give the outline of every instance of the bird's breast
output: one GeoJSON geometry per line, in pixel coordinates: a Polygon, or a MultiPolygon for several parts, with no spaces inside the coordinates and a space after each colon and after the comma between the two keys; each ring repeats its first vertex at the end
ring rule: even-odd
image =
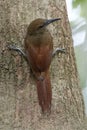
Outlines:
{"type": "Polygon", "coordinates": [[[41,71],[44,71],[48,68],[50,64],[52,59],[53,45],[51,44],[41,44],[37,46],[38,45],[34,45],[32,44],[28,47],[27,52],[27,53],[29,60],[29,61],[32,67],[35,71],[39,71],[37,70],[41,71]]]}

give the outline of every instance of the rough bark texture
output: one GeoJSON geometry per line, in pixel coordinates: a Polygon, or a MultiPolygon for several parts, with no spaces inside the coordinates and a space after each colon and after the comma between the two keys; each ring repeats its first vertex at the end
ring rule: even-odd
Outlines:
{"type": "Polygon", "coordinates": [[[67,15],[65,0],[9,0],[0,0],[0,129],[3,130],[75,130],[79,129],[84,130],[81,126],[84,116],[84,106],[80,87],[79,86],[79,82],[78,78],[76,65],[75,61],[74,52],[71,35],[71,31],[67,15]],[[62,54],[56,55],[52,62],[50,69],[51,80],[53,97],[52,100],[52,111],[50,115],[44,116],[41,112],[37,97],[36,85],[34,80],[30,73],[30,69],[24,58],[20,56],[17,52],[9,51],[6,46],[10,43],[14,42],[18,46],[23,47],[24,38],[26,34],[27,27],[30,22],[38,17],[45,18],[52,18],[61,17],[61,22],[57,22],[49,26],[50,31],[54,38],[54,48],[59,47],[66,48],[66,54],[62,54]]]}

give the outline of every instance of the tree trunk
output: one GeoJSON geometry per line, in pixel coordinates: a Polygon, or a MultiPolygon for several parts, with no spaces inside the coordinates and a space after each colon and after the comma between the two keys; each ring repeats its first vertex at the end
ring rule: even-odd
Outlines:
{"type": "Polygon", "coordinates": [[[67,15],[65,0],[38,0],[34,1],[30,0],[15,0],[17,1],[9,0],[4,0],[6,1],[0,0],[0,13],[1,11],[0,18],[0,129],[5,130],[74,130],[78,128],[82,130],[81,125],[80,125],[84,118],[85,117],[84,112],[84,105],[81,90],[79,86],[78,74],[76,66],[73,46],[72,41],[72,36],[70,27],[67,15]],[[9,44],[13,44],[13,42],[18,46],[23,48],[24,40],[26,33],[27,28],[30,22],[35,19],[40,17],[43,18],[55,18],[60,17],[61,21],[54,23],[48,27],[53,36],[54,44],[54,50],[56,47],[65,48],[66,50],[66,54],[62,54],[56,55],[52,62],[50,69],[50,73],[52,90],[52,107],[51,114],[47,116],[41,113],[41,109],[38,102],[36,86],[34,78],[30,75],[30,67],[26,62],[23,57],[21,57],[18,53],[13,51],[9,51],[7,47],[9,44]]]}

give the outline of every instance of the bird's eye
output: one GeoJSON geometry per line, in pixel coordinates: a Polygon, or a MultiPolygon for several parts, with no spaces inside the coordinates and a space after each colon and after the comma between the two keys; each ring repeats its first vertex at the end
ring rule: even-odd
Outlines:
{"type": "Polygon", "coordinates": [[[41,25],[37,28],[40,29],[44,26],[42,25],[41,25]]]}

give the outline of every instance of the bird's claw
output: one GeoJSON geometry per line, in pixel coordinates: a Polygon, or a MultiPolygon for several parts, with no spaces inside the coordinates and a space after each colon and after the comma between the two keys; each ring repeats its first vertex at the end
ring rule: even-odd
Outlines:
{"type": "Polygon", "coordinates": [[[23,54],[23,57],[27,60],[28,60],[26,54],[21,50],[23,49],[21,49],[15,45],[8,45],[7,47],[11,50],[13,50],[19,52],[22,56],[23,54]]]}
{"type": "Polygon", "coordinates": [[[64,48],[56,48],[53,52],[52,56],[55,56],[56,53],[66,53],[66,49],[64,48]]]}
{"type": "Polygon", "coordinates": [[[11,50],[19,50],[21,48],[17,47],[15,46],[17,45],[8,45],[7,47],[11,50]]]}

